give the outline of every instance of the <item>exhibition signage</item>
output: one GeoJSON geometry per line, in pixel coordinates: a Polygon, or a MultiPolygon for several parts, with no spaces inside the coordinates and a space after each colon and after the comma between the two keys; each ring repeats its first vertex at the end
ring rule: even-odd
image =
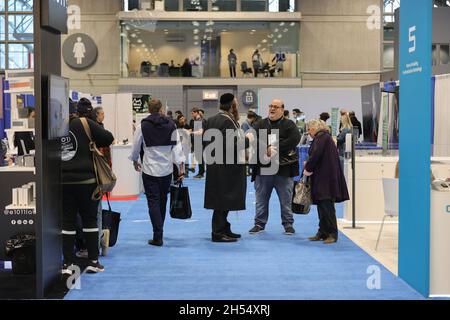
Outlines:
{"type": "Polygon", "coordinates": [[[339,116],[340,112],[339,113],[339,108],[332,108],[331,113],[331,119],[332,135],[333,137],[337,137],[339,133],[340,125],[340,120],[339,116]]]}
{"type": "Polygon", "coordinates": [[[400,101],[404,107],[400,108],[400,134],[399,153],[400,157],[399,172],[399,276],[427,298],[429,294],[430,272],[430,186],[431,126],[431,77],[432,17],[433,0],[409,0],[401,2],[400,15],[400,64],[399,68],[401,88],[400,93],[400,101]],[[420,134],[417,134],[417,124],[421,126],[420,134]]]}

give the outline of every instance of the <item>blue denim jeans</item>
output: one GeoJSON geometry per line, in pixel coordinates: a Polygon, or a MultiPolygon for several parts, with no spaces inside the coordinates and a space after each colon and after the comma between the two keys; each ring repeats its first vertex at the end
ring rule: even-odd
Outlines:
{"type": "Polygon", "coordinates": [[[263,228],[264,228],[268,220],[269,212],[269,202],[273,189],[275,189],[280,202],[280,206],[282,225],[285,227],[292,226],[294,222],[293,214],[291,209],[293,192],[294,181],[293,178],[285,177],[277,175],[271,176],[264,176],[258,175],[255,180],[256,202],[256,211],[255,224],[263,228]]]}

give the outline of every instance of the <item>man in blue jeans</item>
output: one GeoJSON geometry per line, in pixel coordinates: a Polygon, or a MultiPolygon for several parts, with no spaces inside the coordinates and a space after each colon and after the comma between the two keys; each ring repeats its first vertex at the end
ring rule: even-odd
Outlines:
{"type": "Polygon", "coordinates": [[[267,161],[259,161],[253,171],[253,180],[255,181],[256,201],[256,210],[255,223],[254,227],[250,230],[250,234],[256,234],[264,231],[269,215],[269,204],[271,193],[275,189],[280,202],[280,207],[282,224],[287,235],[292,235],[296,232],[293,226],[294,221],[291,207],[294,182],[293,178],[299,175],[299,163],[296,148],[300,141],[301,137],[299,131],[294,122],[288,119],[284,118],[284,104],[282,100],[273,100],[269,108],[269,114],[268,118],[261,120],[256,123],[255,128],[259,141],[258,146],[258,157],[262,155],[267,161]],[[279,164],[278,169],[273,172],[265,171],[264,167],[270,167],[270,164],[263,165],[270,160],[279,164]]]}
{"type": "Polygon", "coordinates": [[[175,123],[170,119],[164,115],[164,111],[160,100],[153,99],[149,103],[150,116],[144,119],[135,131],[133,149],[130,158],[133,162],[136,171],[142,172],[143,183],[148,204],[150,218],[153,228],[153,239],[148,241],[148,244],[155,246],[163,246],[163,230],[166,213],[167,199],[172,179],[173,165],[179,166],[179,180],[183,180],[185,158],[182,149],[181,141],[177,132],[175,123]],[[141,147],[144,153],[141,163],[139,162],[141,147]]]}

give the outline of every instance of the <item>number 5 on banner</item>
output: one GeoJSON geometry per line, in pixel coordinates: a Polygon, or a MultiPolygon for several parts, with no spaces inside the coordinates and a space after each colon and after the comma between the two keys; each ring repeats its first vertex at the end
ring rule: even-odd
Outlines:
{"type": "Polygon", "coordinates": [[[409,49],[409,53],[411,53],[415,52],[416,48],[416,37],[413,33],[416,31],[416,26],[413,26],[409,28],[409,40],[410,44],[412,41],[412,45],[409,49]]]}

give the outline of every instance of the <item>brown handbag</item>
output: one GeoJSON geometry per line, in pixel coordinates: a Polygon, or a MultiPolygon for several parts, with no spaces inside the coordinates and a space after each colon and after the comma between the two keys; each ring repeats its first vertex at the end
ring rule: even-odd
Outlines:
{"type": "Polygon", "coordinates": [[[89,146],[92,153],[93,159],[94,169],[96,177],[97,187],[92,196],[92,200],[100,200],[105,193],[111,192],[114,188],[116,184],[117,179],[111,168],[108,163],[106,158],[101,151],[97,148],[96,144],[93,140],[90,128],[88,122],[85,118],[80,118],[80,120],[88,137],[90,141],[89,146]]]}

